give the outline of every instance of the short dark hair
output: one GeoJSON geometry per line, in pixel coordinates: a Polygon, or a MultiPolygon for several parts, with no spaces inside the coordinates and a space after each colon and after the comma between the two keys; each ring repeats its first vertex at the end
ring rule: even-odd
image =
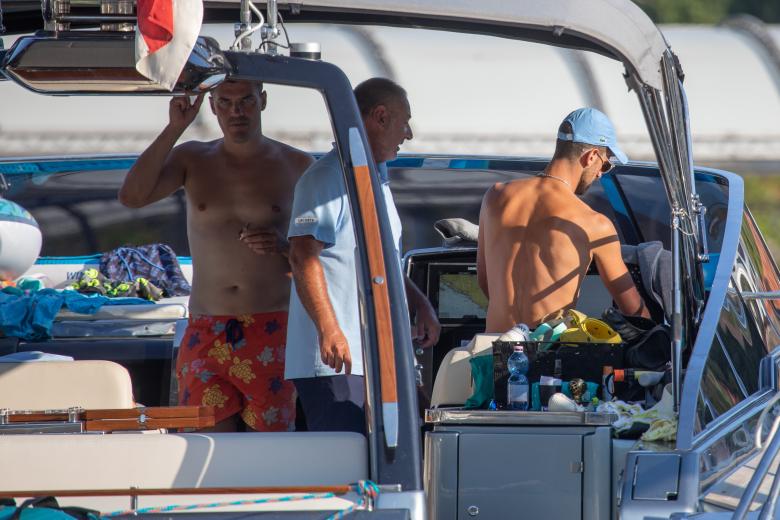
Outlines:
{"type": "Polygon", "coordinates": [[[396,83],[389,79],[381,77],[376,77],[364,81],[355,87],[354,93],[361,115],[365,117],[378,105],[386,104],[392,99],[405,99],[407,95],[406,91],[396,83]]]}
{"type": "Polygon", "coordinates": [[[257,88],[259,93],[263,92],[264,85],[262,81],[250,80],[243,80],[228,78],[216,86],[213,90],[216,90],[221,84],[226,83],[249,83],[254,84],[257,88]]]}
{"type": "MultiPolygon", "coordinates": [[[[588,149],[597,149],[600,151],[606,151],[607,148],[589,144],[557,139],[553,159],[559,159],[578,160],[588,149]]],[[[568,121],[564,121],[559,127],[558,132],[568,134],[574,133],[571,125],[568,121]]]]}

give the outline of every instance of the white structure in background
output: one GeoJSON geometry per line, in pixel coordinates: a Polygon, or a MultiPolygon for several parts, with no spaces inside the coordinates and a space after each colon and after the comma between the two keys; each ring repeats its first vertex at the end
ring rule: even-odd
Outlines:
{"type": "MultiPolygon", "coordinates": [[[[643,118],[634,96],[613,79],[622,73],[622,64],[599,55],[485,36],[477,45],[473,37],[434,31],[381,27],[355,29],[350,26],[288,25],[291,41],[315,41],[321,43],[323,59],[339,65],[354,84],[374,75],[392,77],[409,91],[416,139],[404,146],[404,152],[453,153],[478,150],[481,154],[550,155],[558,122],[572,109],[587,105],[599,107],[613,119],[627,154],[634,159],[652,159],[652,153],[643,118]]],[[[694,158],[699,162],[780,161],[780,69],[770,47],[780,48],[780,26],[766,26],[764,42],[745,31],[728,27],[668,26],[661,28],[689,74],[687,84],[694,138],[694,158]]],[[[167,98],[97,97],[75,97],[65,100],[32,94],[7,81],[0,84],[0,156],[133,152],[142,151],[167,122],[167,98]]],[[[294,88],[271,87],[264,122],[264,133],[312,152],[329,150],[332,130],[319,94],[294,88]]],[[[206,103],[201,114],[185,138],[210,139],[221,135],[206,103]]],[[[204,26],[204,34],[216,37],[225,49],[233,41],[232,26],[204,26]]],[[[5,46],[10,46],[13,38],[6,37],[5,46]]]]}

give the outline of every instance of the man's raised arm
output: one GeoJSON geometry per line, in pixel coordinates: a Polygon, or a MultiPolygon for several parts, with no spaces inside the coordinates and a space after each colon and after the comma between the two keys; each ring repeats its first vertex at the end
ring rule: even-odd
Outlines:
{"type": "Polygon", "coordinates": [[[623,315],[637,315],[649,318],[650,314],[641,297],[622,258],[619,238],[613,224],[604,215],[598,214],[592,227],[591,250],[601,279],[623,315]]]}
{"type": "Polygon", "coordinates": [[[183,185],[185,168],[179,155],[173,147],[186,129],[195,119],[203,100],[203,93],[191,104],[187,96],[172,98],[169,107],[169,123],[156,139],[152,143],[138,158],[128,173],[118,195],[118,199],[123,205],[136,208],[141,207],[166,197],[183,185]]]}

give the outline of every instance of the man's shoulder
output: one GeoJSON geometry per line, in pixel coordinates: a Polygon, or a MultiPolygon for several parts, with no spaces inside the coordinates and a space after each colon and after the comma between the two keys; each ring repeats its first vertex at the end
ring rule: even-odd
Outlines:
{"type": "Polygon", "coordinates": [[[185,157],[192,156],[199,157],[213,152],[221,141],[221,138],[209,141],[201,141],[193,140],[185,142],[176,146],[173,150],[179,155],[185,157]]]}
{"type": "Polygon", "coordinates": [[[615,227],[612,221],[604,214],[589,207],[584,202],[580,201],[583,207],[578,212],[580,222],[593,240],[607,235],[612,235],[616,233],[615,227]]]}
{"type": "Polygon", "coordinates": [[[283,158],[292,162],[304,169],[313,163],[313,158],[309,153],[294,147],[286,143],[269,138],[266,138],[268,145],[274,148],[276,153],[283,158]]]}
{"type": "Polygon", "coordinates": [[[332,178],[336,176],[341,176],[341,168],[338,156],[335,150],[332,150],[325,154],[311,164],[304,174],[304,177],[323,176],[328,176],[332,178]]]}
{"type": "Polygon", "coordinates": [[[484,196],[484,203],[489,207],[496,209],[502,207],[507,203],[511,201],[525,201],[527,198],[529,203],[533,203],[536,200],[537,194],[528,194],[526,189],[529,185],[529,179],[523,178],[493,184],[486,192],[484,196]]]}
{"type": "Polygon", "coordinates": [[[331,151],[320,158],[310,165],[297,181],[296,188],[297,191],[307,191],[316,192],[323,196],[331,197],[337,194],[346,194],[346,190],[339,160],[335,151],[331,151]]]}

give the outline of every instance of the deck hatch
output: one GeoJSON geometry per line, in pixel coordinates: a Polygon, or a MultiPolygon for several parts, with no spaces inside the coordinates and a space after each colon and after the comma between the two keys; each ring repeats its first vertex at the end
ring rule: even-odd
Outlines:
{"type": "Polygon", "coordinates": [[[632,498],[636,500],[659,500],[663,501],[676,500],[679,487],[679,476],[681,460],[680,456],[675,454],[643,454],[637,456],[634,468],[634,481],[632,498]]]}

